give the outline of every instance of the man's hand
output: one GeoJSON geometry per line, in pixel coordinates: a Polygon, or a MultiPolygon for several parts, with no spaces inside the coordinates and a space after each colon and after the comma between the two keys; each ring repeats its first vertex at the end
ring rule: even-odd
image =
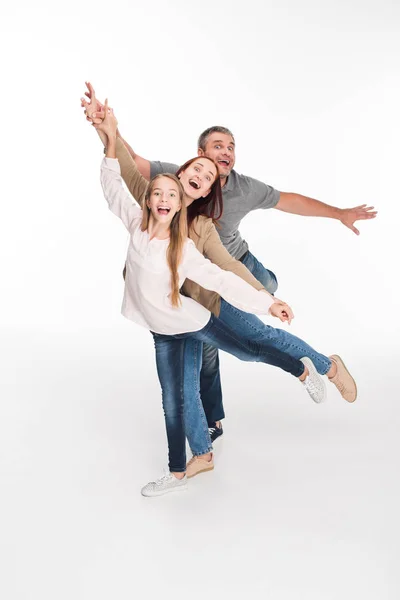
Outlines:
{"type": "Polygon", "coordinates": [[[104,117],[104,106],[97,100],[93,86],[88,82],[84,82],[89,92],[85,92],[85,94],[89,99],[89,103],[85,98],[81,98],[81,105],[85,110],[86,119],[94,124],[100,124],[104,117]]]}
{"type": "Polygon", "coordinates": [[[347,227],[353,231],[356,235],[360,234],[359,230],[354,226],[354,222],[360,220],[366,220],[375,218],[377,214],[377,211],[373,211],[374,207],[364,204],[362,205],[348,209],[342,209],[341,212],[340,221],[347,227]]]}
{"type": "Polygon", "coordinates": [[[289,325],[294,317],[293,312],[289,305],[277,299],[274,303],[270,308],[270,314],[275,317],[279,318],[283,322],[288,322],[289,325]]]}

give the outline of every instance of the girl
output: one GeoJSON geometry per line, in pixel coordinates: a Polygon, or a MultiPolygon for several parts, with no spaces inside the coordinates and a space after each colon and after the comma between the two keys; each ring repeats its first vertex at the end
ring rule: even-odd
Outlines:
{"type": "MultiPolygon", "coordinates": [[[[342,371],[354,385],[351,391],[355,396],[355,384],[338,358],[334,361],[317,353],[300,340],[283,331],[272,329],[261,322],[256,331],[247,312],[268,313],[290,323],[292,316],[291,308],[269,295],[265,290],[256,291],[232,274],[218,269],[197,252],[192,242],[186,239],[187,218],[185,212],[185,194],[178,180],[171,176],[157,176],[146,190],[144,210],[134,206],[122,187],[116,157],[116,119],[106,109],[104,121],[97,129],[107,135],[107,156],[102,167],[102,180],[104,192],[112,210],[121,218],[132,235],[127,260],[127,273],[123,309],[124,315],[152,330],[155,338],[159,371],[162,364],[168,368],[168,364],[160,360],[167,346],[169,354],[170,397],[174,397],[174,407],[164,405],[170,451],[170,466],[171,474],[147,485],[141,492],[145,495],[154,495],[185,488],[184,437],[185,432],[195,456],[188,466],[188,476],[213,468],[208,433],[198,394],[198,377],[202,342],[206,341],[246,360],[260,361],[279,366],[303,380],[307,390],[316,402],[324,399],[324,386],[310,359],[311,356],[321,373],[327,373],[338,386],[344,382],[338,371],[342,371]],[[199,304],[179,294],[179,285],[186,275],[204,287],[218,291],[224,298],[221,308],[236,311],[234,328],[228,328],[222,319],[217,319],[199,304]],[[182,381],[185,399],[182,404],[180,389],[182,381]],[[179,458],[176,465],[172,465],[171,455],[179,458]],[[186,432],[182,426],[182,412],[184,417],[186,432]]],[[[186,192],[190,189],[204,191],[204,187],[217,180],[217,170],[213,162],[202,157],[189,162],[180,172],[180,178],[186,192]]],[[[139,176],[135,182],[144,185],[139,176]]]]}

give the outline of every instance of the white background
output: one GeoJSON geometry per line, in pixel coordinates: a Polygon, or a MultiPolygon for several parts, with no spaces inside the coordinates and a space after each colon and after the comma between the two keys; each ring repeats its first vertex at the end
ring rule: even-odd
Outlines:
{"type": "Polygon", "coordinates": [[[307,599],[398,599],[399,426],[397,281],[399,199],[400,7],[393,1],[329,1],[155,2],[21,3],[1,7],[2,104],[2,188],[0,310],[1,406],[0,443],[3,597],[12,600],[158,597],[307,599]],[[83,117],[79,102],[89,79],[102,100],[107,95],[118,116],[121,132],[141,156],[181,163],[196,154],[198,133],[212,124],[223,124],[235,132],[238,171],[266,181],[277,189],[302,193],[341,207],[372,203],[380,211],[377,220],[359,224],[359,238],[336,221],[296,217],[273,210],[251,214],[240,228],[255,255],[279,276],[279,295],[292,305],[296,318],[290,329],[324,353],[340,352],[358,381],[359,399],[354,406],[346,405],[331,387],[327,405],[312,407],[295,380],[269,367],[245,364],[223,355],[222,372],[227,416],[224,439],[216,443],[216,471],[192,480],[188,493],[151,500],[140,497],[140,486],[158,475],[166,456],[164,428],[150,334],[121,318],[122,270],[127,241],[123,226],[108,212],[99,184],[100,142],[83,117]]]}

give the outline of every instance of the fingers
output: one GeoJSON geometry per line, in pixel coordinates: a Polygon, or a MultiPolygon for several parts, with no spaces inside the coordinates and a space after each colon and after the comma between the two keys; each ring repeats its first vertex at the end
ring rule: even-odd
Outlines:
{"type": "Polygon", "coordinates": [[[88,90],[88,93],[86,93],[91,99],[95,97],[95,92],[93,87],[90,82],[85,82],[85,84],[88,90]]]}

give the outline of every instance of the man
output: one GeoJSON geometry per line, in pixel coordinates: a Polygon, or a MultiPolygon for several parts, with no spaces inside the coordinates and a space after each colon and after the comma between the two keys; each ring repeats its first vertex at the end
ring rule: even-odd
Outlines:
{"type": "MultiPolygon", "coordinates": [[[[349,209],[340,209],[311,198],[295,193],[280,192],[268,185],[256,179],[238,174],[234,169],[235,161],[235,139],[229,129],[219,126],[213,126],[204,131],[198,139],[198,155],[213,159],[218,166],[223,194],[224,212],[219,221],[218,232],[222,242],[232,256],[243,263],[271,294],[277,290],[277,279],[274,273],[265,267],[249,250],[247,242],[242,239],[239,229],[242,219],[250,212],[257,209],[275,208],[284,212],[306,216],[316,216],[337,219],[359,236],[359,232],[354,225],[355,221],[375,218],[377,213],[365,204],[349,209]]],[[[223,434],[221,421],[224,417],[220,376],[218,349],[204,344],[200,384],[201,396],[210,431],[212,442],[223,434]]],[[[158,161],[152,162],[138,155],[118,133],[135,161],[142,175],[147,179],[164,172],[176,173],[178,165],[158,161]]],[[[87,83],[89,98],[95,97],[93,87],[87,83]]],[[[101,105],[99,105],[100,113],[91,113],[90,118],[102,118],[101,105]]]]}

